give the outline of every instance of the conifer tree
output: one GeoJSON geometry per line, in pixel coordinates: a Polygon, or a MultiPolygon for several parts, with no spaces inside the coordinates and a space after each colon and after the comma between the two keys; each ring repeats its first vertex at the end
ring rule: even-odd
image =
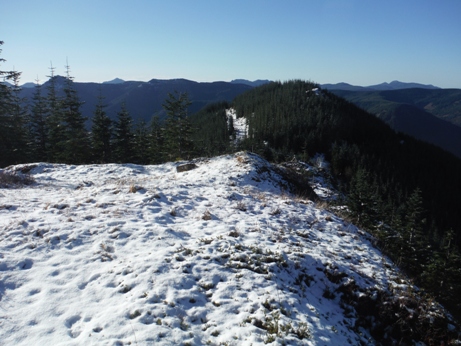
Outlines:
{"type": "Polygon", "coordinates": [[[111,126],[112,122],[105,112],[105,106],[103,103],[104,98],[100,90],[98,98],[98,102],[95,109],[94,113],[93,122],[91,133],[92,158],[95,162],[100,163],[107,163],[111,161],[111,146],[112,130],[111,126]]]}
{"type": "Polygon", "coordinates": [[[139,164],[147,164],[150,162],[149,157],[149,137],[150,135],[148,127],[145,121],[141,120],[135,127],[133,139],[133,151],[134,155],[133,162],[139,164]]]}
{"type": "Polygon", "coordinates": [[[29,152],[28,147],[27,115],[25,107],[26,100],[20,96],[21,87],[19,85],[21,73],[15,72],[12,78],[13,83],[12,94],[12,108],[11,119],[12,123],[11,134],[11,145],[14,149],[13,150],[14,163],[18,163],[27,162],[29,152]]]}
{"type": "Polygon", "coordinates": [[[47,159],[48,132],[47,121],[48,110],[45,97],[42,94],[42,86],[37,79],[36,81],[35,90],[33,97],[33,102],[29,119],[29,132],[31,155],[34,161],[46,161],[47,159]]]}
{"type": "Polygon", "coordinates": [[[191,103],[187,93],[181,93],[175,92],[175,94],[169,93],[167,98],[163,106],[167,114],[167,118],[165,124],[165,146],[166,154],[169,160],[187,159],[191,156],[193,151],[192,132],[192,126],[188,117],[188,108],[191,103]]]}
{"type": "Polygon", "coordinates": [[[55,69],[51,63],[49,81],[47,88],[47,96],[46,98],[48,110],[48,115],[46,119],[46,126],[48,131],[47,138],[48,136],[47,152],[48,161],[55,162],[64,162],[63,152],[64,148],[63,146],[65,139],[65,126],[62,109],[62,98],[58,95],[57,84],[58,80],[54,73],[55,69]]]}
{"type": "Polygon", "coordinates": [[[80,108],[83,103],[79,99],[78,95],[73,83],[73,77],[70,76],[70,69],[69,65],[66,65],[66,76],[64,86],[64,97],[62,101],[62,109],[64,124],[64,132],[63,155],[65,162],[70,163],[81,164],[89,161],[89,140],[88,133],[85,127],[86,118],[82,116],[80,108]]]}
{"type": "Polygon", "coordinates": [[[403,234],[403,239],[404,243],[402,247],[403,251],[400,256],[405,256],[406,266],[408,269],[414,273],[419,273],[427,259],[427,248],[428,244],[424,236],[423,228],[425,223],[423,215],[424,212],[422,202],[422,191],[417,187],[410,196],[406,205],[406,213],[404,217],[403,234]]]}
{"type": "Polygon", "coordinates": [[[120,110],[117,114],[117,119],[115,123],[114,129],[113,144],[113,156],[116,162],[123,163],[131,162],[133,159],[133,124],[132,118],[127,109],[125,103],[123,103],[120,110]]]}
{"type": "Polygon", "coordinates": [[[431,292],[435,294],[437,298],[442,298],[443,302],[453,305],[459,310],[461,307],[461,303],[459,299],[461,292],[461,256],[454,243],[454,232],[451,228],[445,235],[440,248],[432,255],[427,266],[422,275],[425,285],[431,289],[431,292]]]}
{"type": "Polygon", "coordinates": [[[152,119],[150,125],[149,148],[149,163],[154,164],[159,164],[164,162],[163,157],[163,141],[164,143],[163,134],[164,130],[161,123],[158,115],[154,115],[152,119]]]}
{"type": "Polygon", "coordinates": [[[379,214],[378,211],[378,199],[376,195],[376,189],[375,185],[371,183],[369,174],[365,169],[361,168],[356,173],[351,182],[351,186],[349,194],[349,205],[353,214],[357,219],[357,223],[369,229],[373,228],[379,220],[378,219],[379,214]]]}
{"type": "MultiPolygon", "coordinates": [[[[4,79],[0,83],[0,168],[12,164],[19,163],[24,159],[23,154],[24,124],[22,120],[23,113],[18,96],[19,89],[18,82],[21,73],[16,71],[0,71],[0,78],[4,79]],[[14,86],[12,87],[4,82],[13,81],[14,86]]],[[[2,58],[0,58],[0,62],[6,61],[2,58]]],[[[3,41],[0,41],[0,46],[3,45],[3,41]]]]}

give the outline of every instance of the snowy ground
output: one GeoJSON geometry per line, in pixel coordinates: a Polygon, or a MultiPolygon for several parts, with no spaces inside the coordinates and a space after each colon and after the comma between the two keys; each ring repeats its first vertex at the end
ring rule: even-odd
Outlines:
{"type": "Polygon", "coordinates": [[[310,202],[292,196],[280,187],[281,179],[268,163],[253,154],[240,153],[197,162],[197,169],[177,174],[175,162],[158,166],[116,165],[78,165],[38,164],[29,172],[36,181],[34,185],[0,189],[0,345],[256,345],[265,343],[299,345],[358,345],[360,340],[367,344],[367,333],[353,332],[354,317],[345,314],[334,291],[343,280],[354,280],[361,290],[385,289],[398,276],[358,229],[310,202]]]}

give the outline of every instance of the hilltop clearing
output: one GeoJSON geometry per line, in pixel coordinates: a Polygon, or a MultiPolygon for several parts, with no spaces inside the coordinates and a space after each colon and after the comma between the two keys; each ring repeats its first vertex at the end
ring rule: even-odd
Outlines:
{"type": "MultiPolygon", "coordinates": [[[[372,244],[373,239],[364,232],[311,201],[291,193],[285,168],[273,166],[256,155],[241,152],[236,154],[196,160],[187,166],[175,163],[152,166],[123,164],[91,165],[35,164],[12,166],[2,173],[30,174],[35,183],[27,185],[9,185],[0,189],[0,340],[6,345],[174,345],[255,345],[259,344],[322,345],[368,345],[381,343],[423,341],[452,341],[457,335],[438,304],[427,303],[372,244]]],[[[328,188],[318,177],[314,188],[321,197],[328,188]]],[[[311,166],[300,165],[309,170],[316,172],[311,166]]]]}

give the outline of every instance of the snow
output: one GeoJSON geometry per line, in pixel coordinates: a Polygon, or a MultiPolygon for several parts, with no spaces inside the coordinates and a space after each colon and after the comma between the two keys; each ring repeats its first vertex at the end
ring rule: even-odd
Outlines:
{"type": "Polygon", "coordinates": [[[341,282],[352,280],[364,291],[387,288],[397,276],[389,263],[360,230],[310,201],[303,200],[287,192],[282,178],[263,158],[246,152],[195,161],[196,169],[180,173],[176,172],[177,163],[149,166],[125,164],[85,165],[80,166],[42,163],[11,167],[5,171],[30,169],[35,185],[0,188],[0,345],[217,345],[258,345],[268,343],[275,345],[355,345],[369,342],[367,334],[353,331],[354,317],[344,313],[336,289],[341,282]]]}
{"type": "Polygon", "coordinates": [[[248,131],[248,126],[246,120],[246,118],[244,117],[237,118],[237,114],[235,110],[236,109],[231,108],[227,110],[226,111],[226,115],[228,118],[232,117],[233,119],[233,123],[234,129],[236,136],[234,144],[237,144],[242,140],[247,137],[248,131]]]}

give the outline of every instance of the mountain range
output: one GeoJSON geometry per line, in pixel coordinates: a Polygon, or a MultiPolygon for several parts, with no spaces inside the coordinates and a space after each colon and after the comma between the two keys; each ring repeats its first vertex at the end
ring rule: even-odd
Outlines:
{"type": "MultiPolygon", "coordinates": [[[[320,87],[346,99],[380,118],[391,126],[396,131],[408,134],[416,138],[436,145],[461,158],[461,89],[444,89],[431,85],[394,81],[370,86],[357,86],[345,83],[323,84],[320,87]]],[[[115,120],[123,102],[134,120],[149,122],[154,114],[163,119],[165,115],[162,105],[168,94],[176,91],[187,92],[192,102],[188,112],[195,113],[208,104],[219,101],[231,101],[238,95],[255,87],[270,83],[269,80],[250,81],[245,79],[236,79],[229,82],[197,82],[184,79],[175,79],[167,80],[153,79],[147,82],[137,81],[127,81],[117,78],[101,83],[87,83],[75,82],[74,85],[83,104],[81,108],[83,116],[91,120],[100,93],[104,98],[107,115],[115,120]]],[[[25,83],[20,95],[31,101],[34,92],[33,83],[25,83]]],[[[57,86],[61,91],[64,81],[64,77],[57,76],[57,86]]],[[[45,94],[49,82],[45,82],[43,90],[45,94]]]]}
{"type": "MultiPolygon", "coordinates": [[[[335,90],[364,91],[391,90],[397,90],[414,88],[433,89],[442,89],[438,87],[431,85],[409,82],[411,83],[407,83],[398,81],[393,81],[389,83],[385,82],[380,84],[368,86],[358,86],[349,84],[344,82],[333,84],[323,84],[319,85],[324,89],[335,90]]],[[[236,84],[241,84],[248,85],[252,87],[260,86],[272,82],[266,79],[262,80],[258,79],[259,80],[252,81],[245,79],[234,79],[229,83],[236,84]]],[[[102,82],[102,84],[122,84],[128,82],[134,82],[132,81],[126,81],[117,77],[112,80],[102,82]]],[[[35,85],[35,83],[29,82],[20,86],[23,88],[33,88],[35,85]]],[[[137,82],[140,83],[145,83],[143,82],[137,82]]]]}
{"type": "Polygon", "coordinates": [[[342,82],[343,83],[331,84],[322,84],[321,86],[323,89],[334,90],[363,91],[370,91],[397,90],[417,88],[428,89],[441,89],[435,86],[417,83],[408,83],[397,81],[393,81],[389,83],[385,82],[380,84],[368,86],[357,86],[342,82]]]}
{"type": "MultiPolygon", "coordinates": [[[[238,95],[252,88],[249,84],[230,82],[197,82],[184,79],[177,79],[165,80],[153,79],[147,82],[133,81],[124,81],[117,78],[111,81],[102,83],[85,83],[75,82],[74,86],[83,104],[81,108],[82,114],[89,119],[91,119],[97,103],[99,94],[103,96],[107,114],[112,119],[116,119],[117,113],[121,108],[121,104],[125,103],[127,109],[134,120],[149,122],[154,115],[164,118],[165,114],[162,105],[170,92],[187,92],[192,103],[188,111],[193,114],[208,104],[219,101],[231,101],[238,95]]],[[[20,95],[31,101],[34,93],[34,88],[23,88],[20,95]]],[[[65,77],[57,76],[56,81],[57,90],[62,92],[65,77]]],[[[49,83],[47,80],[42,89],[44,94],[49,83]]]]}

